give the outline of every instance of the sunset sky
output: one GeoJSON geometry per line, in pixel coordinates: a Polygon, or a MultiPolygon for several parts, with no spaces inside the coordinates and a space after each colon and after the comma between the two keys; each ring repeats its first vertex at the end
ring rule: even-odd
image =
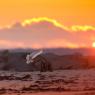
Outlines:
{"type": "Polygon", "coordinates": [[[0,0],[0,48],[12,48],[16,47],[31,48],[40,48],[59,47],[68,47],[72,48],[85,47],[92,47],[95,42],[95,0],[0,0]]]}

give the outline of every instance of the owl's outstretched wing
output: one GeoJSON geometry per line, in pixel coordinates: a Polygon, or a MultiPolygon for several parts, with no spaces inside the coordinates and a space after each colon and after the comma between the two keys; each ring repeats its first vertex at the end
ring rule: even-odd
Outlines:
{"type": "Polygon", "coordinates": [[[32,59],[36,58],[37,56],[42,54],[43,52],[43,50],[39,50],[41,51],[37,51],[33,54],[32,59]]]}

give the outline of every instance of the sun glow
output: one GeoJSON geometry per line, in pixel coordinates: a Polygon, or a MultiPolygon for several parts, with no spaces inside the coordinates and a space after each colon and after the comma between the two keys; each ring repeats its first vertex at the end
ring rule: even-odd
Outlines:
{"type": "Polygon", "coordinates": [[[95,48],[95,42],[93,42],[92,47],[95,48]]]}

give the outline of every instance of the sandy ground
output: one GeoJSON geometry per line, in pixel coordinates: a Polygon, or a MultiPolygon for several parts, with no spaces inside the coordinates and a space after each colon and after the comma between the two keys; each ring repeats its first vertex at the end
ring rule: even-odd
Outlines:
{"type": "Polygon", "coordinates": [[[41,73],[41,72],[9,72],[0,71],[0,95],[95,95],[95,70],[93,69],[89,69],[91,70],[61,70],[50,72],[41,73]]]}
{"type": "Polygon", "coordinates": [[[27,92],[21,93],[7,93],[3,94],[5,93],[0,94],[1,95],[95,95],[95,91],[86,91],[78,92],[74,92],[70,91],[72,92],[35,92],[33,93],[29,92],[25,93],[27,92]]]}

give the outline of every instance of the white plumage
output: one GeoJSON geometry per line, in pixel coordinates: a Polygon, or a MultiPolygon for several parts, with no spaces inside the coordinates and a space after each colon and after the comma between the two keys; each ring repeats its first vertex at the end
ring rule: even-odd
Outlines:
{"type": "Polygon", "coordinates": [[[43,50],[39,50],[41,51],[36,51],[27,55],[26,58],[26,63],[28,64],[32,63],[34,58],[35,58],[39,55],[43,53],[43,50]]]}

